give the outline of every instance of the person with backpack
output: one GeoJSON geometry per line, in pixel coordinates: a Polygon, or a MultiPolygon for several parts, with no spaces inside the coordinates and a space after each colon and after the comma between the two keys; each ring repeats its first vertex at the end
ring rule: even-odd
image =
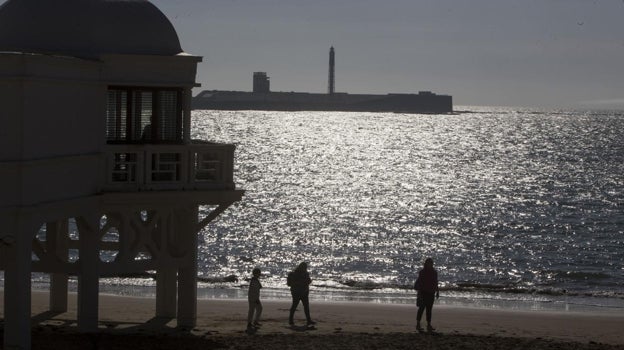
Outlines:
{"type": "Polygon", "coordinates": [[[307,270],[307,263],[301,262],[294,270],[288,274],[287,281],[287,285],[290,287],[292,299],[292,305],[290,309],[289,320],[289,325],[294,326],[294,314],[300,301],[303,304],[305,316],[306,316],[307,326],[315,325],[315,322],[311,319],[309,307],[309,285],[313,283],[307,270]]]}

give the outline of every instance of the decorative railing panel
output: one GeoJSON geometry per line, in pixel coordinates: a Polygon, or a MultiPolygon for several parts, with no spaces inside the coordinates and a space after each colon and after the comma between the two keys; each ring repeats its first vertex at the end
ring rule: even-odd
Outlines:
{"type": "Polygon", "coordinates": [[[189,145],[138,145],[134,144],[124,145],[108,145],[106,152],[106,174],[105,191],[138,191],[161,190],[193,190],[216,189],[234,189],[233,176],[234,145],[195,142],[189,145]]]}

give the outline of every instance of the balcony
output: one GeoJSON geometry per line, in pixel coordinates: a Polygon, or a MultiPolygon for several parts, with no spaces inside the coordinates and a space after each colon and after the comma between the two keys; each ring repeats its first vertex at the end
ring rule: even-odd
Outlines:
{"type": "Polygon", "coordinates": [[[234,145],[210,143],[195,140],[189,145],[138,144],[106,145],[106,178],[103,190],[109,192],[156,191],[167,190],[231,190],[235,189],[233,178],[234,145]]]}

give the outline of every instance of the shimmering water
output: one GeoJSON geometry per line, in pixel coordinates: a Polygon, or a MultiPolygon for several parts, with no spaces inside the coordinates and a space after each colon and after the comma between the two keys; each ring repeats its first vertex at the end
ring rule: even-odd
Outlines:
{"type": "MultiPolygon", "coordinates": [[[[452,115],[419,115],[321,112],[193,111],[193,138],[236,144],[235,183],[246,192],[243,200],[224,212],[199,235],[199,298],[246,298],[246,280],[254,266],[263,269],[263,298],[289,298],[285,277],[298,262],[309,261],[313,281],[312,299],[414,303],[413,280],[425,257],[434,257],[443,287],[441,303],[480,307],[621,312],[624,308],[624,112],[539,111],[526,109],[465,107],[466,111],[452,115]]],[[[155,294],[152,278],[101,279],[101,292],[147,296],[155,294]]],[[[34,287],[46,289],[49,284],[47,275],[34,274],[34,287]]],[[[201,207],[203,215],[211,208],[201,207]]]]}
{"type": "MultiPolygon", "coordinates": [[[[323,112],[194,111],[194,138],[236,144],[235,183],[246,192],[243,201],[229,209],[200,234],[199,268],[201,277],[248,276],[252,267],[259,266],[266,272],[265,284],[278,291],[285,290],[285,274],[300,261],[309,261],[318,293],[331,296],[360,292],[382,298],[410,287],[425,257],[433,256],[447,293],[532,298],[590,298],[624,299],[624,116],[622,112],[543,111],[523,109],[466,107],[470,111],[453,115],[419,115],[323,112]]],[[[226,289],[244,285],[245,281],[225,285],[226,289]]]]}

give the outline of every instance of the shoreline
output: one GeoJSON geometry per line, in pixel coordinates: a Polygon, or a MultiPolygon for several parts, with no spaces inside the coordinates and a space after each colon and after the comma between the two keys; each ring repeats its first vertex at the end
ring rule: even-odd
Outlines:
{"type": "MultiPolygon", "coordinates": [[[[440,304],[452,307],[520,311],[573,312],[596,314],[624,314],[624,299],[589,296],[580,296],[501,293],[445,291],[441,293],[440,304]]],[[[311,289],[310,300],[328,302],[355,302],[408,305],[416,303],[416,295],[414,291],[363,290],[365,289],[343,290],[316,287],[311,289]]],[[[247,299],[247,285],[234,286],[230,285],[218,285],[205,286],[199,285],[197,293],[198,300],[229,299],[247,299]]],[[[155,298],[155,285],[114,285],[100,284],[100,293],[113,295],[155,298]]],[[[290,300],[290,293],[288,288],[265,287],[262,291],[263,298],[267,300],[290,300]]],[[[77,287],[70,282],[70,291],[75,291],[77,287]]],[[[45,287],[32,290],[48,291],[45,287]]]]}
{"type": "MultiPolygon", "coordinates": [[[[295,316],[297,327],[291,328],[287,323],[290,301],[262,299],[264,308],[261,327],[253,337],[245,333],[247,310],[247,300],[217,299],[198,299],[198,311],[197,324],[192,330],[181,330],[177,328],[175,319],[154,319],[155,302],[154,298],[147,298],[101,294],[99,300],[100,337],[109,338],[122,337],[118,340],[124,343],[137,336],[152,338],[165,337],[182,337],[188,341],[212,341],[230,344],[246,344],[254,346],[255,342],[272,341],[270,346],[289,348],[298,337],[304,337],[306,341],[321,342],[332,338],[335,343],[348,339],[349,345],[340,348],[360,348],[369,343],[357,343],[371,337],[384,342],[378,347],[402,348],[398,345],[387,345],[402,338],[407,342],[430,340],[467,342],[471,344],[485,341],[499,344],[503,349],[509,341],[517,346],[519,342],[548,342],[549,348],[560,349],[552,344],[562,344],[561,350],[572,348],[565,342],[571,342],[585,349],[595,345],[600,349],[605,344],[611,344],[616,349],[624,349],[624,333],[620,330],[624,321],[624,314],[612,315],[569,312],[494,310],[436,305],[433,312],[433,323],[437,330],[433,338],[415,331],[416,306],[407,304],[387,304],[363,302],[341,302],[311,301],[311,312],[313,319],[318,322],[314,330],[304,327],[303,313],[300,306],[295,316]]],[[[39,342],[59,334],[68,339],[84,336],[76,331],[76,293],[70,293],[68,313],[54,314],[47,311],[48,292],[32,292],[33,333],[33,348],[47,348],[39,342]]],[[[0,317],[3,317],[3,306],[0,306],[0,317]]],[[[133,345],[132,349],[143,349],[133,345]]]]}
{"type": "MultiPolygon", "coordinates": [[[[497,292],[479,290],[469,291],[460,291],[448,289],[441,292],[440,304],[453,307],[521,311],[572,312],[607,314],[624,314],[624,298],[621,293],[615,293],[611,296],[604,296],[580,293],[562,294],[497,292]]],[[[324,286],[315,286],[311,290],[310,299],[317,301],[340,302],[358,302],[392,304],[415,304],[416,295],[414,291],[402,289],[388,289],[336,288],[324,286]]],[[[112,295],[155,298],[156,288],[154,279],[128,278],[117,279],[113,278],[109,281],[100,283],[100,293],[112,295]]],[[[202,300],[223,299],[247,299],[247,280],[234,283],[228,282],[198,283],[197,298],[202,300]]],[[[290,300],[289,288],[263,282],[262,296],[266,299],[283,300],[290,300]]],[[[32,290],[46,292],[49,288],[49,281],[45,280],[33,280],[32,290]]],[[[69,292],[76,292],[77,284],[75,280],[69,279],[69,292]]],[[[0,292],[4,286],[0,279],[0,292]]]]}

